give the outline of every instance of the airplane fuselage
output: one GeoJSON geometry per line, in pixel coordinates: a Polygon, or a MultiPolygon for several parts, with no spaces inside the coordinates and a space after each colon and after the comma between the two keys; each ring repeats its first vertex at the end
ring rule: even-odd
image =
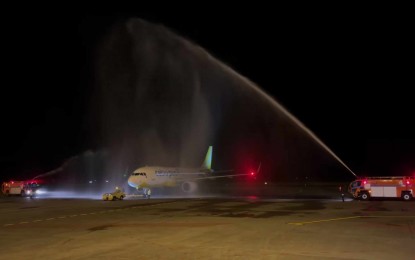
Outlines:
{"type": "Polygon", "coordinates": [[[219,171],[215,171],[211,169],[212,159],[213,147],[209,146],[204,160],[200,168],[186,168],[174,167],[152,166],[147,166],[136,169],[130,176],[128,180],[128,185],[137,189],[143,189],[144,197],[150,198],[151,188],[164,187],[174,187],[180,185],[183,192],[192,192],[196,191],[198,186],[197,182],[203,180],[209,179],[226,178],[237,176],[247,175],[249,174],[217,175],[220,172],[229,172],[233,170],[219,171]]]}
{"type": "Polygon", "coordinates": [[[210,172],[208,169],[186,168],[165,167],[155,166],[146,166],[137,169],[132,173],[128,180],[129,186],[139,189],[140,188],[163,187],[173,187],[179,185],[183,182],[198,178],[205,175],[210,172]]]}

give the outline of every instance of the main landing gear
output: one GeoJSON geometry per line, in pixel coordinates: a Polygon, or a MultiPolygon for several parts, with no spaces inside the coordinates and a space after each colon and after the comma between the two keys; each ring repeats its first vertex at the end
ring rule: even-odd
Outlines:
{"type": "Polygon", "coordinates": [[[143,188],[143,192],[144,198],[150,199],[151,195],[151,189],[147,188],[143,188]]]}

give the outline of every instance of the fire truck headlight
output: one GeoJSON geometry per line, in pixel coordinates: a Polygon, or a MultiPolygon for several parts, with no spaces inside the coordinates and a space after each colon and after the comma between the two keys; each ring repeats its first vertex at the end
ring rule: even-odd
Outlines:
{"type": "Polygon", "coordinates": [[[30,194],[31,192],[31,190],[28,190],[27,193],[30,194]]]}

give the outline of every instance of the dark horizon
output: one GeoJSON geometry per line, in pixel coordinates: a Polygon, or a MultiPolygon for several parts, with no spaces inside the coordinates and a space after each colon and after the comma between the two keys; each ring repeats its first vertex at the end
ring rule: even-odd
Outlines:
{"type": "MultiPolygon", "coordinates": [[[[406,175],[415,173],[415,124],[412,118],[415,111],[410,88],[413,84],[409,64],[413,56],[405,16],[395,20],[360,17],[350,20],[345,17],[323,16],[318,19],[310,15],[280,18],[277,23],[268,16],[245,20],[241,17],[230,19],[223,17],[207,20],[203,17],[183,16],[179,19],[172,15],[149,13],[121,12],[103,15],[80,12],[75,15],[28,15],[15,21],[6,31],[8,72],[3,82],[8,82],[1,107],[3,122],[3,148],[0,156],[2,181],[11,178],[30,178],[58,167],[67,159],[88,150],[100,149],[90,137],[94,135],[83,109],[90,102],[95,79],[93,75],[96,49],[106,31],[116,22],[121,22],[130,17],[136,17],[163,25],[199,45],[239,73],[254,82],[283,105],[298,118],[322,140],[353,170],[360,175],[406,175]]],[[[348,179],[352,176],[339,176],[339,179],[348,179]]]]}

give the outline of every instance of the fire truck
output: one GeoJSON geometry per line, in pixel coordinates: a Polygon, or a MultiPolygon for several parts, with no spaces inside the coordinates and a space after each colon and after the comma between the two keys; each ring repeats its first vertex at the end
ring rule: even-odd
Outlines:
{"type": "Polygon", "coordinates": [[[400,198],[406,201],[412,200],[415,190],[414,178],[410,176],[392,176],[390,177],[367,177],[359,178],[349,184],[349,193],[351,193],[355,199],[369,200],[371,198],[400,198]]]}
{"type": "Polygon", "coordinates": [[[34,196],[39,185],[35,182],[31,181],[10,181],[8,182],[3,182],[1,187],[2,193],[6,195],[6,196],[13,195],[29,196],[32,197],[34,196]]]}

